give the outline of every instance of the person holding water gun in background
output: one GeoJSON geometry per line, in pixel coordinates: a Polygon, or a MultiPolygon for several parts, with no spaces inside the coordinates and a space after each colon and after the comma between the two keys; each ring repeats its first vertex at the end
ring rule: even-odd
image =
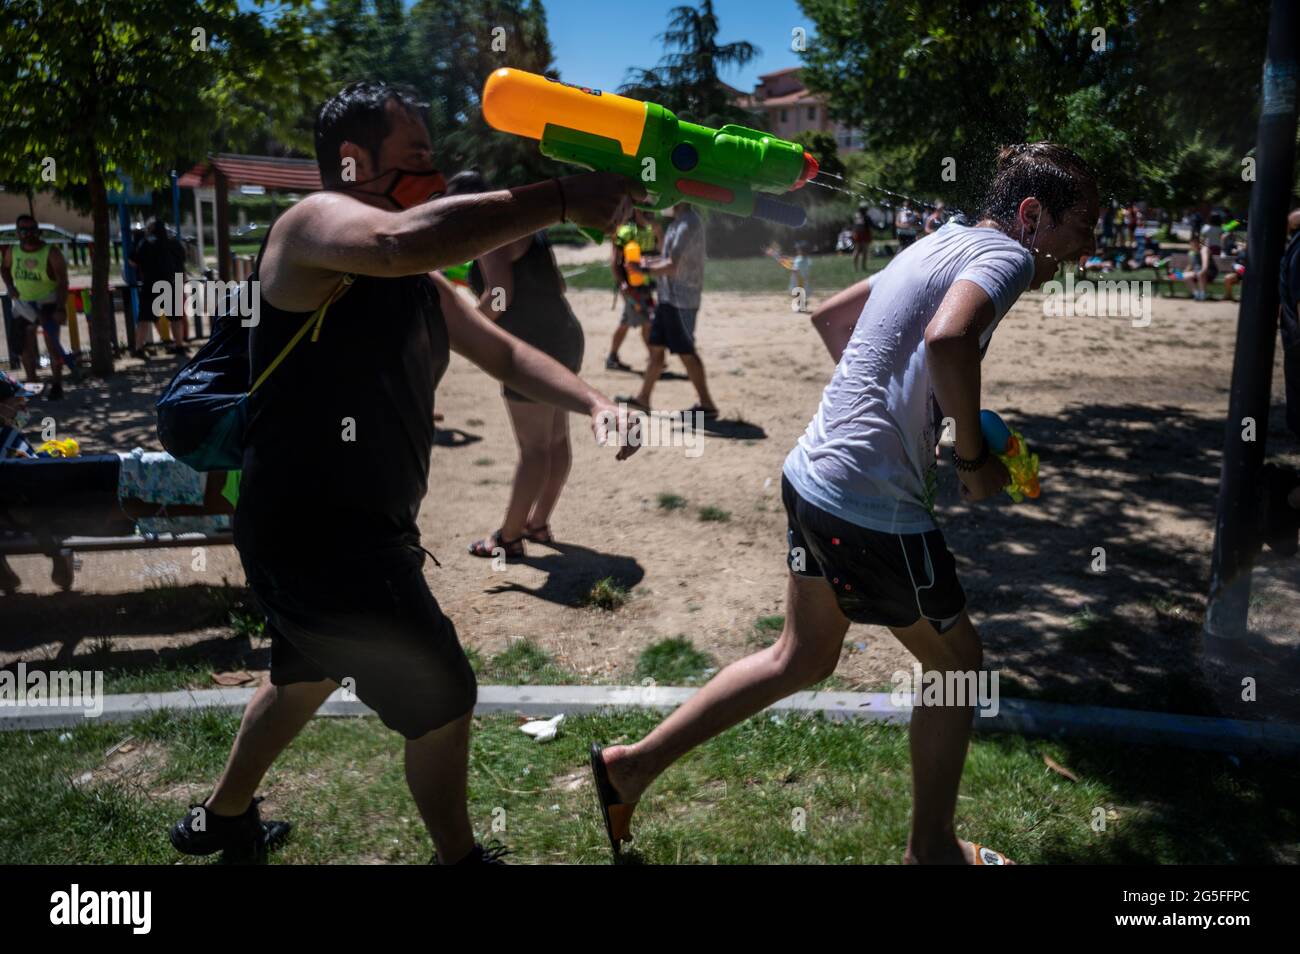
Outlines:
{"type": "Polygon", "coordinates": [[[642,256],[651,257],[662,244],[662,227],[651,212],[634,208],[632,219],[618,229],[612,242],[611,269],[623,307],[620,323],[614,333],[606,363],[606,370],[628,371],[633,370],[619,359],[620,349],[629,329],[638,328],[644,343],[649,348],[650,322],[655,309],[654,282],[639,266],[642,256]]]}
{"type": "Polygon", "coordinates": [[[804,314],[808,311],[806,305],[811,293],[810,275],[812,260],[807,251],[807,244],[801,241],[795,243],[795,254],[793,258],[781,254],[779,247],[775,244],[768,249],[766,253],[790,273],[789,280],[789,292],[793,309],[804,314]],[[796,289],[801,289],[803,293],[796,298],[796,289]]]}
{"type": "MultiPolygon", "coordinates": [[[[954,420],[953,458],[964,501],[985,500],[1006,488],[1012,477],[983,434],[980,415],[981,359],[1000,320],[1026,289],[1042,287],[1062,265],[1092,252],[1100,199],[1094,175],[1077,155],[1062,146],[1044,142],[1008,147],[1001,152],[980,220],[974,227],[951,221],[902,250],[885,269],[835,295],[813,312],[812,321],[837,365],[812,421],[784,463],[782,490],[788,517],[786,610],[783,633],[774,645],[729,665],[639,742],[590,750],[595,787],[613,851],[631,837],[630,819],[641,796],[662,772],[693,748],[778,701],[833,674],[850,622],[888,627],[933,680],[975,673],[983,667],[982,642],[969,616],[955,561],[934,518],[940,412],[954,420]]],[[[974,710],[969,700],[947,699],[913,708],[910,722],[913,786],[911,833],[903,856],[906,863],[1008,864],[1005,855],[956,836],[954,815],[974,710]]]]}

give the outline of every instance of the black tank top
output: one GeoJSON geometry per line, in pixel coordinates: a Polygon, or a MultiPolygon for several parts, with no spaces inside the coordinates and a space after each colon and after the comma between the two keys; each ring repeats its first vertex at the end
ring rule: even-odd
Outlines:
{"type": "MultiPolygon", "coordinates": [[[[426,492],[434,433],[434,391],[449,363],[449,339],[435,284],[426,274],[392,279],[356,276],[345,292],[327,308],[316,342],[306,335],[250,399],[240,499],[235,517],[235,540],[240,549],[269,559],[281,555],[298,561],[418,541],[416,518],[426,492]]],[[[251,378],[254,382],[312,314],[280,310],[262,299],[259,323],[250,330],[251,378]]]]}
{"type": "MultiPolygon", "coordinates": [[[[580,359],[584,345],[582,328],[566,300],[550,249],[549,240],[544,232],[537,232],[523,255],[512,264],[513,293],[511,303],[497,322],[500,328],[573,368],[571,361],[574,354],[580,359]]],[[[467,279],[476,296],[483,295],[485,284],[479,263],[474,261],[467,279]]]]}

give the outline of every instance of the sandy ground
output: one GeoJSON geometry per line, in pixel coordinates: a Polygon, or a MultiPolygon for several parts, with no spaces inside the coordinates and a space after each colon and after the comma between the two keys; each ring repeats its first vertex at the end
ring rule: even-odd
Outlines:
{"type": "MultiPolygon", "coordinates": [[[[1134,327],[1128,319],[1046,317],[1039,295],[1024,296],[1000,327],[984,364],[984,405],[999,410],[1042,457],[1043,496],[1032,504],[959,503],[950,466],[941,468],[940,517],[986,646],[986,662],[1000,671],[1003,692],[1101,704],[1295,720],[1299,562],[1264,555],[1252,609],[1252,629],[1228,665],[1204,648],[1201,635],[1237,306],[1159,299],[1150,327],[1134,327]],[[1259,702],[1239,703],[1241,680],[1258,678],[1259,702]],[[1105,572],[1092,571],[1097,547],[1105,549],[1105,572]]],[[[706,292],[699,325],[699,344],[725,421],[706,434],[698,457],[679,447],[652,447],[621,464],[591,441],[585,421],[572,419],[576,466],[552,524],[561,547],[530,546],[527,562],[500,570],[465,553],[465,545],[499,525],[515,462],[514,443],[497,384],[456,356],[438,394],[448,445],[436,448],[421,524],[425,543],[443,566],[426,565],[426,577],[466,643],[489,657],[520,637],[532,640],[587,681],[630,683],[642,649],[682,633],[724,665],[760,646],[755,619],[785,611],[785,520],[779,494],[781,463],[813,412],[833,367],[805,317],[792,315],[782,297],[706,292]],[[576,605],[594,582],[609,575],[631,589],[629,603],[613,613],[576,605]],[[667,513],[656,504],[663,492],[686,498],[687,508],[667,513]],[[703,505],[730,512],[726,523],[697,519],[703,505]]],[[[157,653],[179,658],[239,649],[226,629],[210,625],[223,580],[242,585],[243,575],[233,548],[212,548],[204,572],[193,571],[189,550],[84,555],[74,593],[55,594],[43,558],[14,559],[26,591],[0,603],[0,663],[58,657],[108,644],[123,662],[157,653]]],[[[85,451],[155,444],[151,402],[175,365],[158,359],[147,368],[131,362],[110,384],[83,387],[59,410],[60,429],[82,438],[85,451]]],[[[909,659],[886,630],[854,625],[848,634],[838,675],[841,686],[880,689],[909,659]]],[[[603,361],[616,319],[606,292],[575,292],[569,298],[588,335],[584,377],[609,394],[634,392],[637,376],[604,371],[603,361]]],[[[1282,426],[1280,357],[1275,372],[1270,451],[1296,464],[1300,451],[1282,426]]],[[[693,403],[688,382],[662,381],[655,400],[665,410],[693,403]]],[[[641,342],[629,339],[622,356],[638,368],[645,362],[641,342]]],[[[239,661],[239,665],[265,665],[265,652],[239,661]]]]}

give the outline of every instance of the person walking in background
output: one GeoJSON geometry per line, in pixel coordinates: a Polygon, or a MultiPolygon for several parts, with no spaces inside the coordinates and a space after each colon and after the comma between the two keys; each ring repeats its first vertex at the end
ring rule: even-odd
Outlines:
{"type": "Polygon", "coordinates": [[[0,273],[13,306],[13,316],[17,325],[15,337],[22,342],[21,360],[28,383],[36,383],[38,363],[37,338],[38,329],[45,334],[50,358],[53,383],[47,396],[51,400],[63,399],[62,380],[63,367],[66,363],[75,377],[78,372],[76,357],[62,347],[59,328],[66,320],[66,305],[69,284],[66,260],[59,248],[41,240],[39,222],[28,213],[17,216],[15,224],[20,242],[15,246],[6,246],[0,259],[0,273]]]}
{"type": "Polygon", "coordinates": [[[619,352],[630,328],[638,328],[648,350],[650,325],[654,307],[654,282],[640,268],[639,261],[642,256],[653,255],[660,245],[662,229],[651,212],[634,208],[632,219],[619,228],[612,243],[611,268],[623,305],[621,320],[614,333],[606,363],[606,370],[631,371],[631,367],[620,361],[619,352]],[[637,260],[630,269],[627,257],[629,252],[634,252],[637,260]]]}
{"type": "MultiPolygon", "coordinates": [[[[496,248],[472,263],[468,283],[478,298],[478,309],[503,330],[559,362],[574,374],[581,368],[585,342],[583,331],[565,297],[565,286],[545,232],[539,231],[496,248]]],[[[508,560],[524,557],[524,539],[545,545],[554,542],[548,523],[570,472],[571,454],[567,411],[541,403],[503,384],[503,395],[519,450],[519,458],[503,522],[497,531],[469,545],[469,554],[490,558],[502,553],[508,560]]],[[[448,181],[447,196],[483,193],[491,190],[478,171],[464,171],[448,181]]]]}
{"type": "Polygon", "coordinates": [[[649,412],[652,391],[665,365],[665,351],[676,354],[682,361],[697,393],[697,403],[680,415],[701,415],[706,419],[717,417],[718,412],[708,389],[704,365],[696,352],[695,333],[696,319],[701,300],[706,252],[704,224],[692,206],[685,202],[679,202],[669,210],[672,221],[665,230],[662,256],[642,259],[642,270],[660,279],[659,297],[649,335],[650,357],[640,392],[635,397],[619,396],[617,400],[643,412],[649,412]]]}
{"type": "Polygon", "coordinates": [[[919,224],[919,219],[910,199],[906,199],[895,215],[895,231],[900,251],[906,248],[915,242],[919,224]]]}
{"type": "Polygon", "coordinates": [[[1211,212],[1207,222],[1200,230],[1201,241],[1208,248],[1210,256],[1222,255],[1223,231],[1222,224],[1223,220],[1221,214],[1217,212],[1211,212]]]}
{"type": "Polygon", "coordinates": [[[861,203],[854,215],[852,225],[853,255],[853,270],[858,270],[860,261],[862,271],[867,272],[873,238],[873,228],[866,203],[861,203]]]}
{"type": "Polygon", "coordinates": [[[1203,243],[1198,233],[1192,232],[1188,253],[1189,259],[1187,267],[1181,276],[1188,286],[1194,300],[1201,301],[1208,300],[1207,293],[1208,287],[1217,277],[1218,269],[1208,246],[1203,243]]]}
{"type": "Polygon", "coordinates": [[[798,300],[797,310],[802,313],[808,311],[808,302],[812,294],[811,283],[811,270],[812,260],[808,252],[807,242],[800,241],[795,244],[795,256],[792,263],[789,280],[789,288],[790,296],[794,301],[796,289],[802,289],[802,294],[798,300]]]}
{"type": "Polygon", "coordinates": [[[179,314],[172,314],[174,307],[173,282],[185,282],[186,260],[184,246],[175,238],[169,235],[165,222],[157,216],[151,220],[148,234],[134,250],[130,262],[138,271],[141,285],[140,306],[136,324],[133,357],[145,357],[144,349],[148,342],[150,325],[165,317],[169,318],[172,337],[172,351],[177,354],[186,354],[185,344],[188,339],[188,324],[183,308],[179,314]],[[155,287],[161,283],[167,286],[165,291],[155,287]]]}

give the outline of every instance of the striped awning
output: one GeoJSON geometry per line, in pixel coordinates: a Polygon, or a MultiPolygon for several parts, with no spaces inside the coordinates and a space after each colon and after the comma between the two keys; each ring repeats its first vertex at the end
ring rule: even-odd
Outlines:
{"type": "Polygon", "coordinates": [[[226,154],[214,154],[206,161],[195,166],[178,179],[179,186],[189,188],[213,186],[215,182],[215,174],[218,169],[226,178],[230,186],[255,185],[270,189],[305,192],[320,190],[322,186],[317,164],[314,160],[226,154]]]}

